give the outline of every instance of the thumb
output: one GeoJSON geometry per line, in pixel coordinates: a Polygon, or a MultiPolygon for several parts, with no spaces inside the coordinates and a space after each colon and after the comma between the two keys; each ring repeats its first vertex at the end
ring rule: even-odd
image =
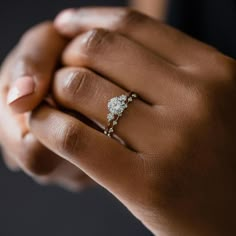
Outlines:
{"type": "Polygon", "coordinates": [[[22,38],[15,50],[10,60],[10,64],[7,68],[8,89],[7,102],[14,112],[22,113],[34,109],[44,98],[47,95],[51,79],[54,71],[66,42],[56,31],[51,23],[43,23],[29,30],[22,38]]]}

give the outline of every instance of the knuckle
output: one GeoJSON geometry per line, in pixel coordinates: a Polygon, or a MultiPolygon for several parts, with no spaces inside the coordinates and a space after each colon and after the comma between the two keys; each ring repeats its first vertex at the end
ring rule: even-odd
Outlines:
{"type": "Polygon", "coordinates": [[[193,124],[195,123],[200,124],[208,124],[217,117],[219,118],[225,115],[228,111],[227,110],[229,106],[233,110],[233,102],[235,98],[236,89],[232,82],[233,81],[216,81],[214,82],[210,82],[199,87],[192,91],[192,94],[188,100],[188,105],[185,110],[185,114],[187,114],[188,120],[190,122],[193,124]]]}
{"type": "Polygon", "coordinates": [[[134,26],[138,24],[142,23],[148,19],[146,16],[139,12],[129,8],[124,8],[126,9],[122,9],[118,18],[118,20],[115,24],[116,26],[115,28],[119,29],[122,31],[126,30],[130,30],[134,29],[134,26]]]}
{"type": "Polygon", "coordinates": [[[207,94],[207,90],[204,87],[200,86],[195,86],[193,87],[189,87],[185,89],[184,90],[184,96],[181,97],[181,101],[182,105],[178,110],[177,114],[173,114],[173,116],[178,115],[177,116],[181,115],[182,119],[178,121],[181,125],[190,125],[190,128],[193,124],[197,124],[204,123],[209,119],[210,111],[210,105],[209,94],[207,94]]]}
{"type": "Polygon", "coordinates": [[[219,72],[218,70],[219,75],[222,75],[223,80],[226,81],[235,81],[236,77],[236,61],[233,59],[224,55],[222,55],[218,57],[217,62],[218,66],[215,68],[218,68],[219,72]]]}
{"type": "Polygon", "coordinates": [[[76,124],[72,121],[63,127],[62,127],[59,135],[57,136],[56,141],[56,145],[60,153],[67,155],[72,156],[72,157],[76,155],[77,157],[79,150],[80,152],[82,142],[80,142],[80,138],[79,137],[81,136],[82,130],[80,125],[76,124]]]}
{"type": "Polygon", "coordinates": [[[108,42],[109,44],[109,39],[111,39],[112,33],[108,31],[101,29],[95,29],[88,32],[85,37],[85,40],[83,40],[82,49],[85,53],[90,55],[91,54],[93,55],[106,49],[108,42]]]}
{"type": "Polygon", "coordinates": [[[24,43],[26,40],[27,42],[29,37],[30,38],[33,33],[34,35],[35,27],[33,27],[29,29],[21,36],[20,41],[20,45],[24,43]]]}
{"type": "Polygon", "coordinates": [[[19,74],[24,74],[29,73],[29,75],[32,71],[36,70],[37,66],[36,62],[34,61],[30,55],[24,54],[19,54],[16,58],[14,63],[12,67],[14,68],[11,68],[19,74]]]}
{"type": "Polygon", "coordinates": [[[12,65],[13,69],[13,70],[17,71],[18,74],[34,73],[34,71],[37,71],[40,65],[39,62],[38,52],[37,47],[33,48],[28,46],[33,44],[31,43],[37,41],[39,37],[47,34],[49,38],[51,34],[52,36],[56,32],[51,22],[45,22],[31,28],[23,34],[14,52],[14,61],[12,65]]]}
{"type": "Polygon", "coordinates": [[[85,82],[85,80],[87,85],[87,82],[91,76],[91,72],[85,69],[81,69],[70,73],[68,76],[68,78],[62,86],[62,91],[65,96],[71,100],[78,100],[84,92],[84,88],[86,87],[85,82]]]}
{"type": "Polygon", "coordinates": [[[216,50],[211,50],[213,51],[208,52],[207,58],[210,63],[205,64],[203,67],[203,72],[207,79],[207,81],[216,82],[223,81],[228,81],[235,80],[236,76],[236,61],[233,59],[223,54],[216,50]]]}
{"type": "Polygon", "coordinates": [[[236,87],[235,83],[236,73],[236,65],[235,60],[222,54],[213,48],[211,51],[209,56],[208,54],[209,63],[202,68],[201,75],[202,77],[200,81],[192,87],[188,101],[188,109],[184,111],[193,119],[199,118],[200,121],[207,122],[214,120],[214,116],[219,118],[228,113],[227,109],[233,109],[233,101],[235,101],[236,87]]]}

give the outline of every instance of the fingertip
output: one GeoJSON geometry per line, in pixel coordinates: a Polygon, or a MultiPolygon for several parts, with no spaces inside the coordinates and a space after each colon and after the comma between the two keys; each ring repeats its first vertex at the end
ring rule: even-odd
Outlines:
{"type": "Polygon", "coordinates": [[[67,36],[72,36],[76,30],[75,26],[76,25],[72,24],[76,13],[76,10],[72,8],[64,10],[57,15],[54,21],[54,25],[57,30],[62,34],[66,35],[67,36]]]}

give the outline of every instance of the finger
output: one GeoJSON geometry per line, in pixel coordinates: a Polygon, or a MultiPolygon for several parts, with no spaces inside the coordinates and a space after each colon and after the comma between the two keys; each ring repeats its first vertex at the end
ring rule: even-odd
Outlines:
{"type": "Polygon", "coordinates": [[[7,68],[7,71],[3,72],[5,77],[10,78],[8,85],[8,89],[9,89],[7,101],[12,109],[17,112],[23,112],[31,110],[39,104],[48,92],[50,81],[54,70],[58,62],[61,53],[65,45],[65,41],[56,31],[51,23],[43,23],[33,28],[25,34],[11,57],[10,64],[7,68]]]}
{"type": "MultiPolygon", "coordinates": [[[[107,118],[108,110],[107,105],[109,100],[114,97],[128,94],[128,92],[107,80],[87,69],[81,68],[66,68],[57,72],[53,84],[53,94],[56,101],[64,107],[78,112],[82,114],[99,125],[104,130],[108,123],[107,118]]],[[[147,149],[147,145],[137,138],[142,133],[143,140],[146,140],[151,134],[155,135],[153,129],[154,125],[153,122],[157,123],[153,116],[152,107],[151,107],[139,99],[134,99],[132,103],[130,103],[128,109],[125,110],[123,115],[119,120],[119,124],[114,127],[114,133],[127,145],[134,150],[140,151],[140,152],[144,150],[144,144],[147,149]],[[148,120],[151,122],[146,122],[148,120]]]]}
{"type": "Polygon", "coordinates": [[[5,163],[8,168],[12,171],[19,171],[20,167],[19,169],[19,166],[12,156],[9,154],[4,150],[2,150],[2,156],[5,163]]]}
{"type": "Polygon", "coordinates": [[[21,168],[28,174],[32,176],[47,176],[51,174],[52,172],[56,170],[63,160],[40,143],[35,137],[32,133],[28,133],[28,134],[24,136],[21,142],[21,148],[18,153],[18,156],[15,156],[15,159],[21,168]]]}
{"type": "Polygon", "coordinates": [[[8,167],[12,170],[17,170],[22,169],[26,173],[31,176],[46,176],[52,173],[61,163],[62,159],[57,156],[39,143],[31,134],[28,134],[21,142],[18,146],[15,146],[15,150],[8,150],[3,153],[4,160],[8,167]]]}
{"type": "Polygon", "coordinates": [[[119,34],[97,29],[99,30],[93,30],[77,37],[66,49],[63,55],[64,62],[68,65],[87,67],[110,79],[115,83],[129,91],[137,92],[143,99],[149,103],[154,104],[166,102],[167,97],[166,94],[172,94],[178,91],[174,88],[178,87],[173,85],[180,82],[175,80],[178,78],[179,71],[177,67],[168,63],[160,57],[153,54],[138,44],[119,34]]]}
{"type": "Polygon", "coordinates": [[[163,23],[133,10],[125,8],[103,7],[87,7],[89,8],[71,9],[62,11],[57,17],[55,21],[55,25],[59,32],[66,36],[73,37],[84,31],[87,31],[96,28],[103,28],[107,30],[118,32],[140,43],[172,63],[180,66],[194,64],[198,61],[199,57],[202,57],[202,53],[206,54],[205,51],[207,46],[202,43],[163,23]]]}
{"type": "Polygon", "coordinates": [[[31,119],[31,130],[42,143],[54,152],[74,164],[96,181],[117,194],[126,189],[129,189],[131,182],[137,180],[140,170],[140,160],[137,156],[137,154],[127,149],[112,139],[97,131],[89,127],[80,121],[61,112],[53,109],[45,105],[43,105],[33,112],[31,119]],[[132,181],[126,181],[132,172],[132,181]]]}
{"type": "Polygon", "coordinates": [[[95,186],[95,182],[88,177],[87,176],[83,176],[85,177],[83,178],[72,180],[64,179],[58,182],[57,180],[55,183],[56,185],[69,191],[74,192],[80,192],[84,190],[95,186]]]}
{"type": "Polygon", "coordinates": [[[61,158],[57,156],[42,145],[38,141],[30,132],[29,134],[29,128],[27,122],[27,118],[28,114],[17,114],[13,113],[7,105],[5,100],[6,96],[4,90],[0,89],[0,109],[1,113],[0,126],[0,136],[1,144],[4,150],[13,160],[16,164],[28,174],[32,176],[38,176],[47,175],[53,171],[59,165],[62,160],[61,158]]]}
{"type": "Polygon", "coordinates": [[[95,182],[79,169],[75,166],[70,163],[70,162],[63,160],[61,164],[49,175],[48,176],[36,177],[34,180],[43,185],[56,185],[66,189],[70,191],[77,191],[77,192],[89,187],[95,185],[95,182]]]}

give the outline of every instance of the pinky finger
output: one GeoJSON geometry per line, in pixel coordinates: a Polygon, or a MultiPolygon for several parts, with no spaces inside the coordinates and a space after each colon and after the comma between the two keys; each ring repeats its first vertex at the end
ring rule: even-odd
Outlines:
{"type": "Polygon", "coordinates": [[[131,189],[130,185],[133,181],[128,181],[132,172],[132,180],[137,182],[141,178],[140,173],[140,164],[138,156],[135,152],[129,150],[122,145],[78,120],[68,115],[42,104],[32,115],[30,123],[31,130],[41,143],[60,156],[72,163],[79,168],[86,174],[104,187],[117,194],[122,192],[127,194],[127,189],[131,189]]]}

